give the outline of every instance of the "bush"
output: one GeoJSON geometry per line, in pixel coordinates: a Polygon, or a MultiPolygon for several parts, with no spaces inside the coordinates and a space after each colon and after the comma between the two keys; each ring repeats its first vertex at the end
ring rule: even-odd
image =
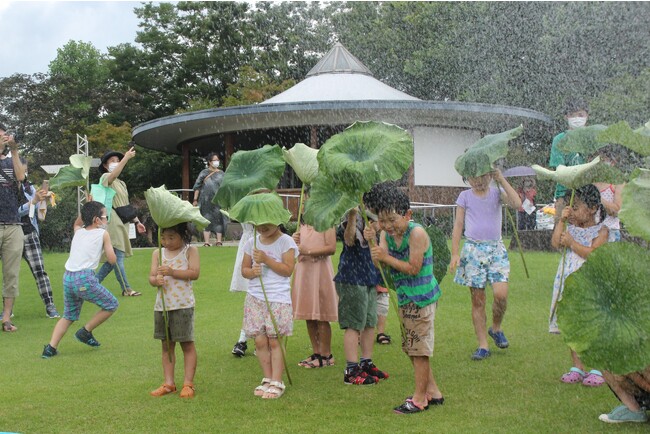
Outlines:
{"type": "Polygon", "coordinates": [[[58,193],[56,197],[56,207],[49,207],[45,220],[39,223],[39,237],[43,249],[53,251],[68,251],[73,234],[73,225],[78,215],[77,196],[77,189],[66,188],[58,193]]]}

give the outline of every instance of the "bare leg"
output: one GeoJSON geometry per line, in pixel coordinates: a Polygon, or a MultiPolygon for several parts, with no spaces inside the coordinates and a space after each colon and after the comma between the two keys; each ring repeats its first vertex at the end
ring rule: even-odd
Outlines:
{"type": "Polygon", "coordinates": [[[581,361],[579,357],[575,351],[571,350],[571,355],[573,366],[578,368],[584,371],[584,365],[581,361]]]}
{"type": "Polygon", "coordinates": [[[493,323],[492,328],[494,332],[501,331],[501,324],[507,308],[508,284],[507,282],[500,282],[492,284],[494,297],[492,309],[493,318],[492,319],[493,323]]]}
{"type": "Polygon", "coordinates": [[[4,306],[3,311],[3,322],[10,321],[12,311],[14,303],[15,298],[13,297],[3,297],[4,306]]]}
{"type": "Polygon", "coordinates": [[[376,334],[380,334],[385,332],[386,316],[380,315],[378,315],[377,319],[376,334]]]}
{"type": "Polygon", "coordinates": [[[329,322],[325,321],[317,321],[318,328],[319,348],[320,349],[319,353],[324,356],[328,356],[331,355],[331,327],[329,322]]]}
{"type": "Polygon", "coordinates": [[[319,332],[318,325],[318,321],[314,320],[306,320],[306,323],[308,334],[312,348],[313,353],[320,354],[319,332]]]}
{"type": "Polygon", "coordinates": [[[428,403],[428,394],[435,398],[441,398],[442,395],[434,379],[429,362],[429,357],[423,356],[410,356],[414,368],[415,380],[415,391],[412,398],[415,403],[421,406],[426,406],[428,403]]]}
{"type": "Polygon", "coordinates": [[[269,342],[269,338],[265,335],[259,335],[255,337],[255,342],[256,352],[258,360],[263,372],[263,377],[268,378],[272,378],[272,364],[269,342]]]}
{"type": "Polygon", "coordinates": [[[282,378],[284,369],[283,359],[279,340],[276,338],[269,338],[270,354],[272,373],[270,377],[273,381],[277,381],[282,382],[282,378]]]}
{"type": "Polygon", "coordinates": [[[205,231],[203,232],[204,242],[205,244],[209,244],[210,242],[210,231],[205,231]]]}
{"type": "Polygon", "coordinates": [[[361,358],[371,359],[373,354],[374,344],[374,327],[367,327],[362,331],[360,335],[361,347],[361,358]]]}
{"type": "Polygon", "coordinates": [[[175,384],[174,375],[175,363],[176,359],[175,354],[175,342],[171,341],[169,343],[169,350],[167,346],[167,340],[161,340],[162,344],[162,361],[163,371],[165,379],[165,384],[172,386],[176,385],[175,384]],[[170,353],[171,355],[171,362],[170,359],[170,353]]]}
{"type": "Polygon", "coordinates": [[[57,322],[53,331],[49,345],[54,348],[56,348],[70,326],[74,322],[64,318],[60,318],[57,322]]]}
{"type": "Polygon", "coordinates": [[[358,350],[360,332],[350,328],[346,328],[344,334],[344,349],[346,361],[351,362],[357,363],[359,361],[358,350]]]}
{"type": "Polygon", "coordinates": [[[639,405],[633,395],[631,394],[620,385],[627,380],[623,376],[615,375],[607,371],[602,371],[603,376],[607,383],[615,394],[621,401],[630,411],[637,412],[641,410],[639,405]]]}
{"type": "Polygon", "coordinates": [[[485,307],[486,301],[485,288],[470,288],[472,300],[472,318],[475,331],[479,344],[479,348],[488,349],[487,335],[486,320],[487,322],[485,307]]]}
{"type": "Polygon", "coordinates": [[[218,232],[217,231],[216,236],[217,242],[222,242],[222,240],[223,234],[218,232]]]}
{"type": "Polygon", "coordinates": [[[84,327],[87,331],[91,332],[97,327],[107,320],[115,311],[100,310],[88,321],[84,327]]]}
{"type": "Polygon", "coordinates": [[[193,381],[196,369],[197,363],[197,354],[194,342],[181,342],[180,344],[184,354],[184,384],[193,384],[193,381]]]}

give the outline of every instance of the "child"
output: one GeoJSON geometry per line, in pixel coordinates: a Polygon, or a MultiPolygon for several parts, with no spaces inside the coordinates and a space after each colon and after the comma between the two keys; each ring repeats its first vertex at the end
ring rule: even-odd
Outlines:
{"type": "Polygon", "coordinates": [[[256,225],[257,236],[245,244],[241,275],[249,280],[248,293],[245,300],[244,311],[244,329],[247,336],[254,337],[257,357],[264,375],[260,385],[254,389],[254,395],[267,399],[277,399],[283,395],[285,388],[282,378],[284,367],[282,354],[278,337],[291,335],[293,326],[290,279],[298,252],[298,248],[291,236],[282,233],[279,227],[273,224],[256,225]],[[265,292],[278,329],[275,330],[263,291],[265,292]],[[264,285],[264,290],[262,288],[261,279],[264,285]]]}
{"type": "MultiPolygon", "coordinates": [[[[239,242],[230,287],[230,292],[246,292],[248,288],[248,280],[243,278],[241,272],[241,268],[244,252],[244,247],[247,241],[253,237],[253,225],[246,223],[241,223],[243,231],[239,242]]],[[[237,357],[243,357],[247,349],[246,335],[242,325],[239,338],[233,348],[231,353],[237,357]]]]}
{"type": "Polygon", "coordinates": [[[509,343],[501,329],[501,324],[507,307],[508,281],[510,266],[506,249],[501,238],[502,214],[502,201],[515,210],[521,206],[521,201],[517,193],[498,169],[490,173],[468,179],[471,189],[461,192],[456,202],[457,207],[452,236],[452,255],[450,263],[450,272],[457,271],[454,280],[458,284],[470,287],[472,302],[472,319],[479,346],[472,356],[472,360],[483,360],[491,355],[488,347],[487,334],[494,340],[497,347],[504,349],[508,347],[509,343]],[[486,298],[485,289],[488,282],[492,285],[494,299],[492,309],[492,326],[486,331],[486,298]],[[459,248],[464,226],[465,242],[460,255],[459,248]],[[489,186],[493,179],[501,188],[489,186]]]}
{"type": "MultiPolygon", "coordinates": [[[[602,182],[595,182],[594,185],[600,190],[601,202],[606,211],[606,215],[603,221],[608,230],[608,242],[615,242],[620,241],[621,237],[620,226],[620,221],[618,216],[622,203],[622,193],[624,188],[624,184],[613,184],[602,182]]],[[[617,162],[611,144],[598,150],[598,155],[601,160],[607,164],[615,166],[617,162]]]]}
{"type": "MultiPolygon", "coordinates": [[[[433,354],[434,342],[434,325],[436,305],[441,293],[439,286],[433,274],[433,256],[431,243],[427,233],[422,226],[411,221],[412,212],[407,195],[390,183],[376,184],[368,195],[372,197],[368,204],[378,216],[379,225],[382,230],[379,245],[371,248],[372,259],[376,263],[381,263],[388,267],[395,285],[399,308],[399,314],[406,336],[402,343],[402,348],[411,360],[415,375],[415,390],[412,396],[406,398],[405,402],[393,410],[400,414],[411,414],[421,412],[428,409],[430,405],[440,405],[444,403],[444,399],[435,381],[430,365],[430,358],[433,354]]],[[[363,232],[367,240],[375,239],[375,229],[368,226],[363,232]]]]}
{"type": "Polygon", "coordinates": [[[313,351],[312,355],[301,361],[298,365],[305,368],[316,368],[326,366],[333,366],[335,362],[331,350],[331,329],[330,322],[338,322],[337,307],[337,298],[333,278],[333,268],[330,256],[336,252],[336,233],[334,227],[324,232],[317,232],[311,225],[301,224],[299,229],[294,233],[293,238],[297,245],[300,253],[295,269],[292,294],[292,300],[294,320],[306,320],[308,332],[313,351]]]}
{"type": "Polygon", "coordinates": [[[534,178],[529,177],[525,177],[522,182],[522,186],[517,191],[521,201],[522,201],[522,205],[518,210],[518,230],[522,231],[531,230],[535,230],[536,226],[535,198],[536,196],[536,184],[534,178]],[[525,204],[527,208],[524,208],[524,201],[529,201],[525,204]]]}
{"type": "MultiPolygon", "coordinates": [[[[600,199],[600,193],[594,185],[590,184],[575,190],[573,207],[565,207],[559,222],[554,229],[551,241],[553,248],[567,247],[564,264],[560,261],[554,283],[549,332],[554,333],[559,333],[556,321],[555,306],[563,291],[566,277],[580,268],[590,253],[596,248],[607,241],[608,235],[607,227],[603,225],[602,221],[605,211],[600,199]],[[568,222],[567,231],[563,229],[568,222]]],[[[580,382],[587,386],[600,386],[605,382],[600,371],[593,370],[585,375],[584,366],[575,352],[571,349],[571,355],[574,366],[560,378],[563,383],[576,383],[580,382]]],[[[567,192],[566,200],[568,205],[571,192],[567,192]]]]}
{"type": "Polygon", "coordinates": [[[346,222],[337,229],[337,236],[343,239],[343,249],[340,255],[338,271],[334,279],[337,293],[339,298],[338,307],[339,326],[344,332],[344,351],[346,359],[346,367],[344,373],[344,384],[351,385],[373,385],[381,379],[386,379],[390,376],[376,367],[372,361],[374,330],[377,323],[376,286],[381,278],[372,260],[369,246],[363,236],[364,220],[355,208],[348,212],[346,222]],[[359,343],[361,347],[361,356],[360,360],[358,353],[359,343]]]}
{"type": "Polygon", "coordinates": [[[386,345],[391,343],[391,336],[386,334],[385,331],[386,321],[389,309],[389,296],[388,289],[379,284],[376,287],[377,318],[376,335],[376,342],[379,344],[386,345]]]}
{"type": "Polygon", "coordinates": [[[57,323],[53,331],[49,344],[45,345],[42,355],[43,359],[58,355],[57,346],[72,323],[78,320],[83,302],[88,301],[97,305],[101,309],[81,328],[75,334],[76,339],[92,347],[96,347],[100,345],[91,332],[110,317],[118,307],[118,301],[110,291],[99,283],[94,271],[98,265],[103,251],[109,263],[116,264],[116,255],[112,246],[109,234],[106,230],[107,222],[107,214],[104,205],[95,201],[90,201],[83,205],[81,212],[74,224],[74,236],[71,244],[70,255],[65,265],[65,271],[63,279],[64,293],[64,315],[57,323]]]}
{"type": "Polygon", "coordinates": [[[603,375],[606,380],[608,385],[617,398],[621,401],[622,405],[615,408],[608,414],[601,414],[598,419],[607,423],[627,423],[631,422],[644,423],[648,421],[648,417],[646,411],[650,409],[650,366],[645,369],[622,376],[603,371],[603,375]]]}
{"type": "Polygon", "coordinates": [[[165,382],[157,389],[149,393],[153,396],[160,397],[176,391],[174,378],[175,362],[175,343],[179,342],[184,354],[184,384],[179,398],[194,398],[195,392],[193,381],[197,363],[197,356],[194,340],[194,310],[195,302],[191,281],[198,279],[200,272],[200,263],[198,249],[191,245],[191,234],[186,223],[181,223],[175,226],[163,229],[161,234],[162,252],[162,265],[159,265],[159,253],[157,249],[153,251],[149,277],[149,284],[162,288],[157,293],[154,309],[154,339],[162,340],[162,362],[165,382]],[[162,309],[166,309],[168,318],[168,341],[162,309]]]}

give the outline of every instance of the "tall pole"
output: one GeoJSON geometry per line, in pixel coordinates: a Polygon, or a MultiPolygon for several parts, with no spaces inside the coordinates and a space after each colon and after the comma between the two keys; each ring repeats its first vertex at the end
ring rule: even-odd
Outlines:
{"type": "MultiPolygon", "coordinates": [[[[77,145],[77,154],[80,154],[84,156],[89,156],[89,146],[87,137],[85,134],[82,138],[79,134],[76,135],[77,145]]],[[[89,181],[87,178],[85,186],[80,186],[77,188],[78,202],[78,215],[81,211],[81,206],[86,202],[87,194],[89,190],[89,181]]]]}

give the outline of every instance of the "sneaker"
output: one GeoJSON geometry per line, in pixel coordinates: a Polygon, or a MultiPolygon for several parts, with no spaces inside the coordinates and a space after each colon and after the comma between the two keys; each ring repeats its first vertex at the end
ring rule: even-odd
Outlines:
{"type": "Polygon", "coordinates": [[[81,327],[75,334],[75,338],[79,341],[88,345],[92,347],[98,347],[101,345],[94,337],[91,332],[87,331],[84,327],[81,327]]]}
{"type": "Polygon", "coordinates": [[[247,344],[244,340],[244,342],[237,342],[234,346],[232,350],[232,354],[238,357],[242,357],[244,356],[247,349],[247,344]]]}
{"type": "Polygon", "coordinates": [[[380,370],[375,366],[373,362],[368,363],[361,363],[360,366],[361,368],[368,376],[375,377],[380,380],[385,380],[389,378],[389,374],[386,372],[380,370]]]}
{"type": "Polygon", "coordinates": [[[54,304],[48,304],[46,307],[46,314],[50,319],[59,318],[60,318],[60,315],[57,310],[54,304]]]}
{"type": "Polygon", "coordinates": [[[497,347],[501,348],[502,349],[508,348],[509,344],[509,343],[503,332],[504,331],[493,332],[491,326],[488,330],[488,332],[489,336],[493,339],[497,347]]]}
{"type": "Polygon", "coordinates": [[[53,347],[49,344],[45,344],[44,349],[42,354],[42,358],[47,359],[55,356],[58,355],[58,351],[53,347]]]}
{"type": "Polygon", "coordinates": [[[643,410],[635,412],[628,409],[624,404],[612,410],[609,414],[601,414],[598,419],[607,423],[622,423],[631,422],[644,423],[648,421],[647,413],[643,410]]]}
{"type": "Polygon", "coordinates": [[[369,375],[361,369],[361,367],[357,365],[356,367],[346,369],[344,375],[344,383],[347,385],[372,385],[378,382],[379,380],[377,377],[369,375]]]}
{"type": "Polygon", "coordinates": [[[473,354],[471,357],[472,360],[479,361],[484,359],[490,356],[492,354],[491,353],[488,349],[478,348],[473,354]]]}
{"type": "Polygon", "coordinates": [[[423,407],[418,406],[412,399],[407,398],[404,403],[399,406],[394,408],[394,412],[400,414],[412,414],[422,412],[428,409],[428,404],[423,407]]]}

